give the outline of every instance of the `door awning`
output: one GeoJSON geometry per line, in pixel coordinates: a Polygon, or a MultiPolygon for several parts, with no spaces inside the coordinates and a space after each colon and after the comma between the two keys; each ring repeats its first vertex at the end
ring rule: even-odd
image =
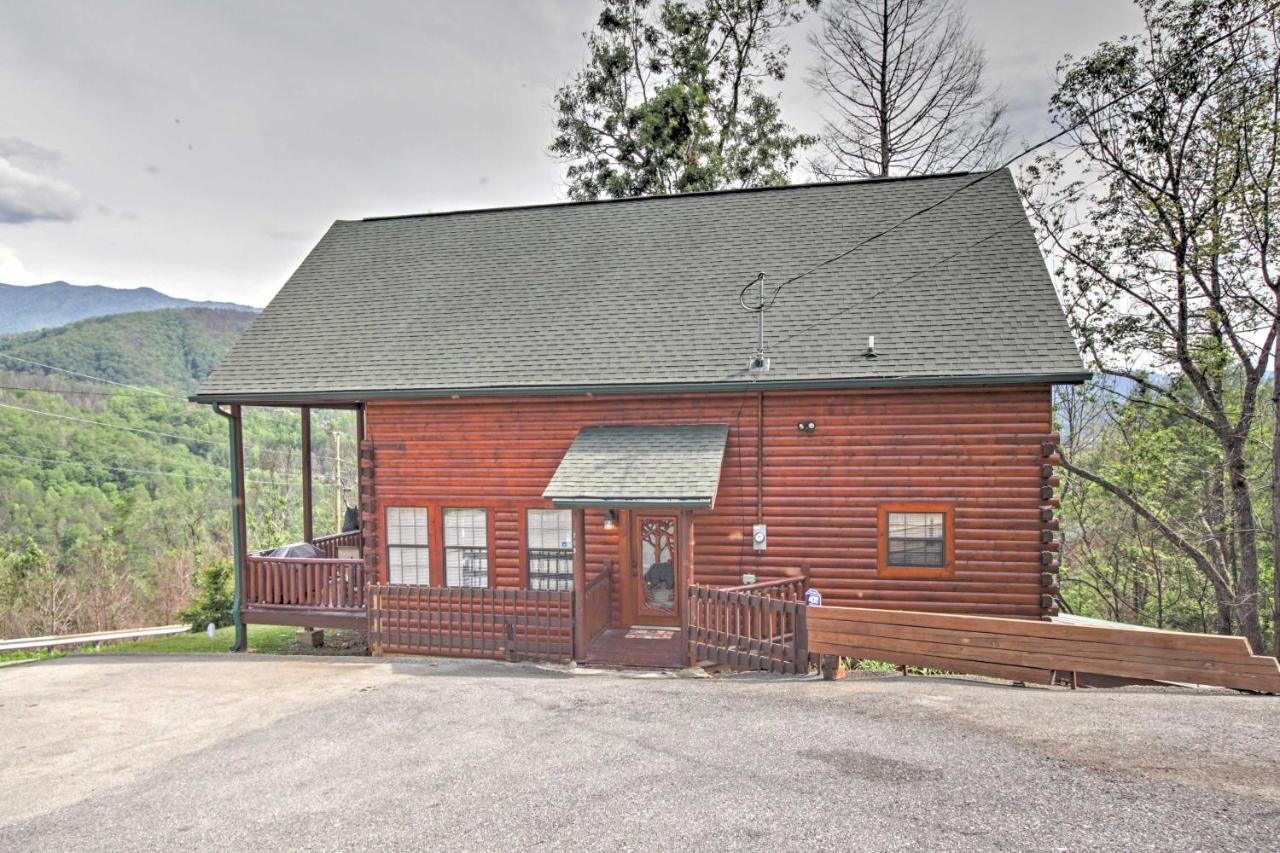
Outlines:
{"type": "Polygon", "coordinates": [[[727,424],[691,424],[687,425],[599,426],[582,428],[567,451],[542,495],[561,507],[652,507],[707,508],[714,505],[729,428],[727,424]]]}

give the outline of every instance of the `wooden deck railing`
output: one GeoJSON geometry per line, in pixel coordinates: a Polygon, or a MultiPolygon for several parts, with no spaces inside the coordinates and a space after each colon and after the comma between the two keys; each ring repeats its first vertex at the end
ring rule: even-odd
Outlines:
{"type": "Polygon", "coordinates": [[[568,661],[573,655],[573,595],[572,591],[474,588],[449,588],[381,584],[370,587],[369,626],[370,645],[375,654],[393,653],[492,658],[523,658],[568,661]]]}
{"type": "Polygon", "coordinates": [[[612,572],[610,566],[606,565],[605,570],[585,587],[583,599],[583,612],[580,617],[584,620],[584,632],[587,643],[596,638],[610,623],[611,593],[611,578],[612,572]]]}
{"type": "Polygon", "coordinates": [[[338,547],[353,547],[360,548],[362,543],[361,530],[356,530],[337,533],[313,539],[312,544],[324,551],[327,558],[338,558],[338,547]]]}
{"type": "Polygon", "coordinates": [[[728,591],[760,595],[773,599],[789,601],[799,601],[804,599],[806,589],[808,585],[808,577],[801,575],[724,588],[728,591]]]}
{"type": "Polygon", "coordinates": [[[322,558],[277,558],[251,555],[246,560],[244,581],[242,585],[242,606],[246,608],[276,608],[363,611],[366,604],[366,576],[363,561],[322,558]]]}
{"type": "Polygon", "coordinates": [[[710,661],[742,670],[760,670],[788,674],[808,673],[809,661],[806,619],[807,609],[803,601],[803,577],[748,585],[753,589],[718,589],[694,585],[689,588],[686,612],[686,636],[690,658],[696,661],[710,661]],[[798,598],[791,598],[797,584],[802,588],[798,598]]]}

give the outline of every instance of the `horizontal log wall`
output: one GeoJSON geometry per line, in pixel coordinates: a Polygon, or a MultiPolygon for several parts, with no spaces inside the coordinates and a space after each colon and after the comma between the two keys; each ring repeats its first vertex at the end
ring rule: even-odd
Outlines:
{"type": "MultiPolygon", "coordinates": [[[[385,505],[484,506],[491,511],[491,580],[500,586],[523,586],[523,509],[550,505],[539,497],[580,427],[602,424],[727,423],[731,428],[716,508],[694,514],[694,582],[712,586],[735,586],[747,572],[766,580],[806,566],[828,604],[1033,617],[1041,616],[1052,601],[1045,593],[1056,567],[1051,539],[1052,511],[1047,506],[1054,483],[1046,444],[1052,427],[1049,386],[984,387],[768,393],[764,402],[764,519],[769,526],[769,550],[753,552],[749,538],[756,513],[757,396],[753,393],[437,399],[368,402],[367,447],[373,470],[368,519],[375,530],[385,505]],[[955,570],[943,578],[886,576],[877,563],[878,506],[905,501],[954,505],[955,570]],[[797,429],[797,422],[815,422],[812,434],[797,429]]],[[[604,530],[601,510],[587,512],[587,577],[596,577],[607,559],[619,563],[617,531],[604,530]]]]}

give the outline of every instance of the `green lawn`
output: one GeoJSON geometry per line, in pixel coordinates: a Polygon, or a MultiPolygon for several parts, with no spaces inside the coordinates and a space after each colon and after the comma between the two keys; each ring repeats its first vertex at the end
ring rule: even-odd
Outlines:
{"type": "MultiPolygon", "coordinates": [[[[228,652],[234,638],[234,628],[226,627],[216,631],[212,641],[204,631],[104,645],[100,650],[113,653],[162,653],[228,652]]],[[[265,654],[287,654],[293,645],[296,628],[283,626],[248,625],[247,630],[250,649],[265,654]]]]}
{"type": "MultiPolygon", "coordinates": [[[[64,656],[69,653],[93,653],[97,652],[162,654],[204,652],[228,652],[234,637],[234,628],[228,627],[216,631],[212,641],[204,631],[175,635],[142,639],[135,641],[103,644],[99,649],[84,648],[73,652],[62,649],[51,652],[13,652],[0,655],[0,663],[25,660],[37,660],[64,656]]],[[[250,649],[263,654],[286,654],[292,652],[296,628],[281,626],[249,625],[247,629],[250,649]]]]}

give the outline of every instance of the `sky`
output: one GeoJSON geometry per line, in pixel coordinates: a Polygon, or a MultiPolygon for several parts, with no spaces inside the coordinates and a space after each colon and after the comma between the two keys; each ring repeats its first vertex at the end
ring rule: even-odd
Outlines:
{"type": "MultiPolygon", "coordinates": [[[[565,199],[564,166],[545,152],[554,132],[553,94],[586,59],[582,34],[591,27],[600,6],[590,0],[342,0],[215,0],[0,0],[0,282],[24,285],[56,280],[121,287],[149,286],[176,296],[265,305],[334,219],[548,202],[565,199]]],[[[966,0],[971,35],[987,50],[987,80],[1006,102],[1014,142],[1038,141],[1051,131],[1046,107],[1058,60],[1137,29],[1141,18],[1128,0],[966,0]]],[[[812,55],[805,41],[808,23],[793,29],[790,74],[781,86],[783,116],[801,131],[818,131],[822,106],[803,80],[812,55]]]]}

